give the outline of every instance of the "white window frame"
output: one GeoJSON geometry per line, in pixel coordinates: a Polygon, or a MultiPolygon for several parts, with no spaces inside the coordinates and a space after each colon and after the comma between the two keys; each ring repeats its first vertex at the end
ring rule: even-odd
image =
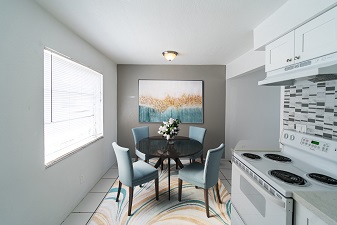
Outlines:
{"type": "Polygon", "coordinates": [[[44,48],[44,53],[44,163],[47,168],[77,152],[92,143],[103,138],[103,75],[77,62],[66,56],[48,48],[44,48]]]}

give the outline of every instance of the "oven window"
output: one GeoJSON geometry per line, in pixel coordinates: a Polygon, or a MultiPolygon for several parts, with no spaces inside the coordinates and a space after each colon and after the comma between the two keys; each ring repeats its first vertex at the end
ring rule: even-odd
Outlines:
{"type": "Polygon", "coordinates": [[[255,207],[263,217],[265,217],[266,207],[266,201],[264,197],[242,176],[240,176],[240,188],[241,190],[249,200],[255,207]]]}

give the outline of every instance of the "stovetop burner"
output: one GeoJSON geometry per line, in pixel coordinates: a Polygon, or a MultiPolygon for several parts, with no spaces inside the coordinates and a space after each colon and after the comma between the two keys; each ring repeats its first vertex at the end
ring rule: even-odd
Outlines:
{"type": "Polygon", "coordinates": [[[258,155],[250,153],[243,153],[242,155],[250,159],[252,159],[257,160],[262,158],[258,155]]]}
{"type": "Polygon", "coordinates": [[[331,185],[337,185],[337,180],[333,178],[326,175],[315,173],[311,173],[307,175],[309,176],[307,177],[309,177],[321,183],[331,185]]]}
{"type": "Polygon", "coordinates": [[[303,178],[295,174],[291,173],[287,171],[279,170],[273,170],[269,171],[269,174],[274,177],[280,180],[289,184],[297,185],[299,186],[303,186],[307,185],[307,181],[303,178]]]}
{"type": "Polygon", "coordinates": [[[270,160],[274,160],[280,162],[291,162],[291,159],[287,157],[281,155],[275,154],[265,154],[264,156],[267,158],[272,159],[270,160]]]}

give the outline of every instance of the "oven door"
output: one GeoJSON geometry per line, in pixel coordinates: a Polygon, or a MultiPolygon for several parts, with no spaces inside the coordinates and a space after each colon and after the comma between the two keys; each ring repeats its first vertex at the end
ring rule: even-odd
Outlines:
{"type": "Polygon", "coordinates": [[[232,203],[231,214],[231,225],[247,225],[242,219],[239,215],[235,208],[234,209],[234,205],[232,203]]]}
{"type": "Polygon", "coordinates": [[[243,224],[248,225],[292,225],[293,201],[294,200],[282,197],[277,197],[268,192],[268,191],[237,165],[233,162],[232,167],[232,192],[231,196],[232,206],[232,211],[236,212],[232,215],[232,225],[239,225],[243,224]],[[239,221],[241,222],[234,222],[239,221]]]}

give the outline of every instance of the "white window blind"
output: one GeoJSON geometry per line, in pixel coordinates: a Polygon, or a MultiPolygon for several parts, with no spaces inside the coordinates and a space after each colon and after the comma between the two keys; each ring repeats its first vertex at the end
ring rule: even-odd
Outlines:
{"type": "Polygon", "coordinates": [[[49,166],[70,155],[92,142],[103,137],[103,75],[52,51],[45,49],[44,52],[44,141],[45,165],[49,166]]]}

